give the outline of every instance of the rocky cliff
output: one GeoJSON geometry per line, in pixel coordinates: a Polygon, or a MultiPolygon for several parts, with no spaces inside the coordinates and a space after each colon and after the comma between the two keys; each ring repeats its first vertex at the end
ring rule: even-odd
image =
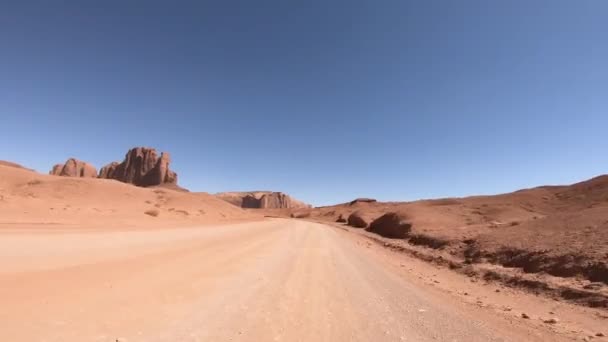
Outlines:
{"type": "Polygon", "coordinates": [[[103,167],[100,171],[99,178],[114,179],[123,182],[145,187],[166,184],[177,184],[177,174],[169,169],[170,160],[170,155],[164,152],[159,155],[154,148],[138,147],[128,151],[124,159],[121,163],[113,162],[103,167]]]}
{"type": "Polygon", "coordinates": [[[294,208],[307,208],[311,206],[301,201],[296,200],[288,195],[280,192],[260,191],[256,192],[228,192],[215,194],[216,196],[234,205],[244,208],[267,209],[294,208]]]}
{"type": "Polygon", "coordinates": [[[92,165],[86,162],[78,160],[74,158],[69,158],[66,162],[62,164],[55,164],[49,174],[58,176],[73,177],[82,177],[93,178],[97,177],[97,172],[96,168],[92,165]]]}

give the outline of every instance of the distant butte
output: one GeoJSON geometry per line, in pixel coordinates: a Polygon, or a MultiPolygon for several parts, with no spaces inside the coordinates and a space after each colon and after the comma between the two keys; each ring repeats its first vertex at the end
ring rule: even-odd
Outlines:
{"type": "Polygon", "coordinates": [[[129,150],[125,156],[125,158],[122,163],[113,162],[101,168],[98,178],[114,179],[122,182],[144,187],[161,185],[166,184],[177,185],[177,174],[169,169],[170,157],[169,153],[163,152],[159,156],[155,148],[137,147],[129,150]]]}
{"type": "Polygon", "coordinates": [[[265,209],[303,208],[309,208],[310,205],[297,200],[282,192],[260,191],[255,191],[253,192],[225,192],[216,194],[216,196],[232,204],[242,208],[265,209]]]}
{"type": "Polygon", "coordinates": [[[72,158],[69,158],[66,162],[62,164],[55,164],[49,174],[52,175],[70,177],[76,177],[93,178],[97,177],[97,170],[92,164],[72,158]]]}

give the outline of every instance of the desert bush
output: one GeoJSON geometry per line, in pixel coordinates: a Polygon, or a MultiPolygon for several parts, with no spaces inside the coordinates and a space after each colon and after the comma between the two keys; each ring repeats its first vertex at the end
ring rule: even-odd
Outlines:
{"type": "Polygon", "coordinates": [[[151,209],[146,211],[143,213],[150,216],[156,217],[160,214],[159,210],[155,209],[151,209]]]}

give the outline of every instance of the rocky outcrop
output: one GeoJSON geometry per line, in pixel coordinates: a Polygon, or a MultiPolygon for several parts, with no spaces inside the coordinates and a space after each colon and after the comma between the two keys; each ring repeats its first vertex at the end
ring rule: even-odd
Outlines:
{"type": "Polygon", "coordinates": [[[93,178],[97,177],[97,172],[96,168],[92,165],[86,162],[81,161],[74,158],[70,158],[63,164],[55,164],[49,174],[59,176],[72,177],[76,177],[93,178]]]}
{"type": "Polygon", "coordinates": [[[274,192],[262,195],[260,199],[259,208],[290,208],[297,207],[292,204],[292,199],[288,195],[278,192],[274,192]]]}
{"type": "Polygon", "coordinates": [[[404,213],[390,212],[381,216],[372,222],[367,230],[371,232],[375,233],[388,238],[403,238],[407,237],[411,230],[412,226],[407,217],[404,213]]]}
{"type": "Polygon", "coordinates": [[[123,162],[120,163],[116,162],[111,163],[103,167],[100,171],[99,178],[112,179],[144,187],[168,184],[177,184],[177,174],[169,169],[170,159],[170,155],[164,151],[159,157],[156,150],[152,148],[138,147],[128,151],[123,162]]]}
{"type": "Polygon", "coordinates": [[[308,208],[311,206],[309,205],[294,199],[288,195],[281,192],[276,192],[261,191],[257,192],[238,192],[218,193],[216,196],[230,203],[243,208],[266,209],[299,208],[308,208]]]}
{"type": "Polygon", "coordinates": [[[109,179],[114,179],[114,174],[116,170],[117,166],[121,163],[115,162],[113,162],[101,168],[99,173],[98,178],[109,179]]]}

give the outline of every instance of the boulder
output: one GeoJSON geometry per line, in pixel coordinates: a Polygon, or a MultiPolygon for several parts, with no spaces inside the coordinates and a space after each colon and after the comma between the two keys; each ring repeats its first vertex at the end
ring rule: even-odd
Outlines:
{"type": "Polygon", "coordinates": [[[347,221],[347,220],[344,216],[343,214],[340,214],[337,219],[336,222],[341,223],[346,223],[347,221]]]}
{"type": "Polygon", "coordinates": [[[390,212],[381,216],[373,221],[369,226],[368,231],[378,234],[384,237],[391,238],[406,238],[411,231],[412,225],[408,218],[405,214],[396,212],[390,212]]]}
{"type": "Polygon", "coordinates": [[[177,184],[177,174],[169,169],[170,160],[170,155],[164,152],[159,155],[154,148],[138,147],[128,151],[123,162],[119,163],[115,162],[109,164],[100,169],[99,178],[112,179],[144,187],[168,184],[177,184]]]}
{"type": "Polygon", "coordinates": [[[70,158],[63,164],[55,164],[49,174],[58,176],[71,177],[75,177],[94,178],[97,176],[97,172],[96,168],[92,165],[86,162],[81,161],[74,158],[70,158]]]}
{"type": "Polygon", "coordinates": [[[368,215],[367,215],[361,211],[356,211],[349,215],[349,216],[347,220],[348,225],[358,228],[367,228],[371,220],[369,219],[368,215]]]}

